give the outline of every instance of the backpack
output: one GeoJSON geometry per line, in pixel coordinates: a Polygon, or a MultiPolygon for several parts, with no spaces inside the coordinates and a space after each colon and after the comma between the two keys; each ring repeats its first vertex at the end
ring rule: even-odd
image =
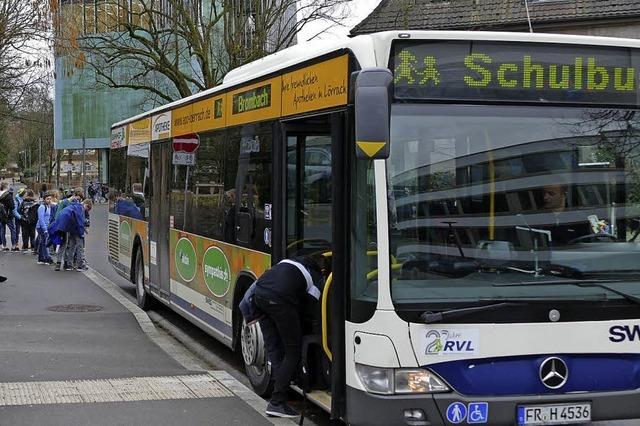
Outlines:
{"type": "Polygon", "coordinates": [[[0,197],[0,222],[4,223],[6,224],[12,216],[13,212],[9,209],[5,203],[6,203],[7,197],[11,198],[11,194],[7,192],[6,192],[1,196],[0,197]]]}
{"type": "Polygon", "coordinates": [[[4,204],[0,202],[0,223],[5,224],[7,223],[10,217],[10,212],[8,212],[5,205],[4,204]]]}
{"type": "Polygon", "coordinates": [[[22,216],[24,222],[28,221],[27,220],[27,215],[28,209],[32,203],[32,201],[30,200],[23,200],[23,201],[18,209],[20,216],[22,216]]]}
{"type": "Polygon", "coordinates": [[[22,208],[22,212],[21,214],[25,220],[29,225],[33,225],[37,224],[38,218],[38,212],[39,204],[33,201],[23,202],[22,208]]]}

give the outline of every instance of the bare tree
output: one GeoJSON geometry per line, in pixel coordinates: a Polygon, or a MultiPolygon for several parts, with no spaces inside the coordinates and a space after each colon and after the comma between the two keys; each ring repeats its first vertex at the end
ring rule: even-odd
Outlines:
{"type": "Polygon", "coordinates": [[[311,23],[321,20],[325,21],[325,26],[321,32],[332,26],[339,25],[347,16],[349,11],[345,0],[227,0],[224,29],[225,33],[224,39],[228,64],[227,71],[292,45],[296,43],[298,34],[311,23]]]}
{"type": "Polygon", "coordinates": [[[218,85],[229,70],[295,43],[297,34],[309,23],[323,18],[338,23],[347,13],[343,6],[347,0],[217,0],[99,0],[78,5],[75,13],[66,12],[65,7],[53,6],[56,40],[56,53],[73,59],[67,62],[78,68],[88,68],[95,74],[97,83],[110,88],[125,88],[145,91],[157,102],[166,103],[218,85]],[[93,21],[87,24],[86,7],[97,8],[92,13],[93,21]],[[85,9],[81,20],[77,11],[85,9]]]}
{"type": "Polygon", "coordinates": [[[44,2],[33,0],[0,0],[0,166],[4,165],[18,145],[11,135],[15,133],[15,122],[23,124],[28,122],[21,116],[22,110],[21,106],[24,101],[28,91],[41,84],[49,78],[49,71],[51,64],[45,55],[49,24],[48,5],[44,2]]]}
{"type": "MultiPolygon", "coordinates": [[[[75,59],[70,62],[79,68],[87,67],[95,73],[98,84],[113,88],[124,88],[147,91],[164,102],[183,97],[216,84],[220,79],[218,67],[212,62],[216,48],[214,44],[216,27],[221,19],[220,5],[211,1],[211,8],[203,10],[200,2],[177,0],[136,0],[131,2],[119,0],[102,0],[91,28],[76,15],[65,12],[64,7],[55,11],[57,28],[56,47],[58,55],[69,55],[75,59]]],[[[80,7],[95,7],[93,2],[80,7]]]]}
{"type": "Polygon", "coordinates": [[[41,156],[42,164],[42,178],[51,181],[54,165],[53,102],[51,95],[51,80],[44,80],[46,82],[27,87],[23,92],[21,102],[16,105],[12,115],[14,119],[5,121],[4,131],[0,131],[0,142],[4,147],[5,161],[13,161],[17,163],[22,171],[32,176],[36,175],[40,165],[37,160],[41,156]],[[24,160],[25,155],[37,161],[31,161],[32,166],[29,170],[29,164],[24,160]]]}
{"type": "Polygon", "coordinates": [[[37,44],[46,40],[48,25],[48,9],[46,3],[35,0],[1,0],[0,5],[0,97],[10,110],[19,102],[26,88],[31,87],[45,76],[48,66],[47,59],[34,59],[42,48],[37,44]]]}

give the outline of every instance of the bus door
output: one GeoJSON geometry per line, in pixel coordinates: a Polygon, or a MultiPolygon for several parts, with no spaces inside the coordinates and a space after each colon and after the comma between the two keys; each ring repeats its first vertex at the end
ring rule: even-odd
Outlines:
{"type": "Polygon", "coordinates": [[[170,198],[169,187],[171,172],[171,146],[169,141],[152,144],[151,153],[151,180],[152,184],[151,207],[149,224],[150,234],[150,263],[150,271],[149,275],[150,286],[164,298],[169,298],[170,281],[169,276],[169,209],[170,203],[166,202],[170,198]]]}
{"type": "MultiPolygon", "coordinates": [[[[303,360],[309,368],[309,388],[323,391],[332,392],[336,387],[334,382],[342,376],[342,368],[334,364],[343,362],[342,353],[344,320],[343,310],[344,298],[340,289],[344,288],[344,274],[349,233],[344,231],[344,222],[349,223],[349,214],[343,200],[348,192],[348,176],[343,165],[345,148],[344,112],[338,112],[285,122],[284,135],[286,150],[284,154],[286,171],[283,185],[286,189],[280,201],[284,207],[284,234],[286,238],[283,254],[287,257],[310,255],[324,259],[324,266],[333,273],[329,303],[326,310],[325,348],[333,346],[333,355],[323,350],[322,305],[319,301],[316,311],[308,313],[303,329],[305,336],[303,343],[303,360]],[[336,366],[339,370],[336,378],[336,366]]],[[[320,398],[317,402],[329,409],[326,398],[320,398]]]]}
{"type": "Polygon", "coordinates": [[[331,252],[332,214],[331,172],[332,146],[329,129],[316,129],[315,131],[297,132],[293,126],[286,136],[286,220],[286,256],[315,255],[331,252]]]}

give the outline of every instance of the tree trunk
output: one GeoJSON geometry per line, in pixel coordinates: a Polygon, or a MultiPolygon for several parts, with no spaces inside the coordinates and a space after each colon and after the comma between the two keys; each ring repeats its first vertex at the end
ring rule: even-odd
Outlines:
{"type": "Polygon", "coordinates": [[[54,168],[53,159],[53,154],[54,152],[52,140],[49,140],[47,146],[48,144],[49,154],[49,158],[47,170],[47,182],[52,182],[53,166],[54,168]]]}

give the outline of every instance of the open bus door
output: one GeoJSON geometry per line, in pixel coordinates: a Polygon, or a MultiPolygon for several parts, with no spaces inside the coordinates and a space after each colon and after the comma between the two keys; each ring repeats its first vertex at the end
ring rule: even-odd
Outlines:
{"type": "Polygon", "coordinates": [[[304,374],[298,379],[298,389],[305,391],[310,399],[332,414],[332,418],[342,418],[344,414],[344,351],[345,291],[348,275],[349,210],[349,177],[346,165],[348,146],[345,142],[345,111],[284,122],[284,152],[279,156],[284,159],[283,191],[279,203],[283,207],[282,240],[280,244],[280,254],[286,257],[311,255],[324,260],[324,265],[331,274],[326,282],[328,286],[316,308],[305,317],[302,362],[304,374]]]}

